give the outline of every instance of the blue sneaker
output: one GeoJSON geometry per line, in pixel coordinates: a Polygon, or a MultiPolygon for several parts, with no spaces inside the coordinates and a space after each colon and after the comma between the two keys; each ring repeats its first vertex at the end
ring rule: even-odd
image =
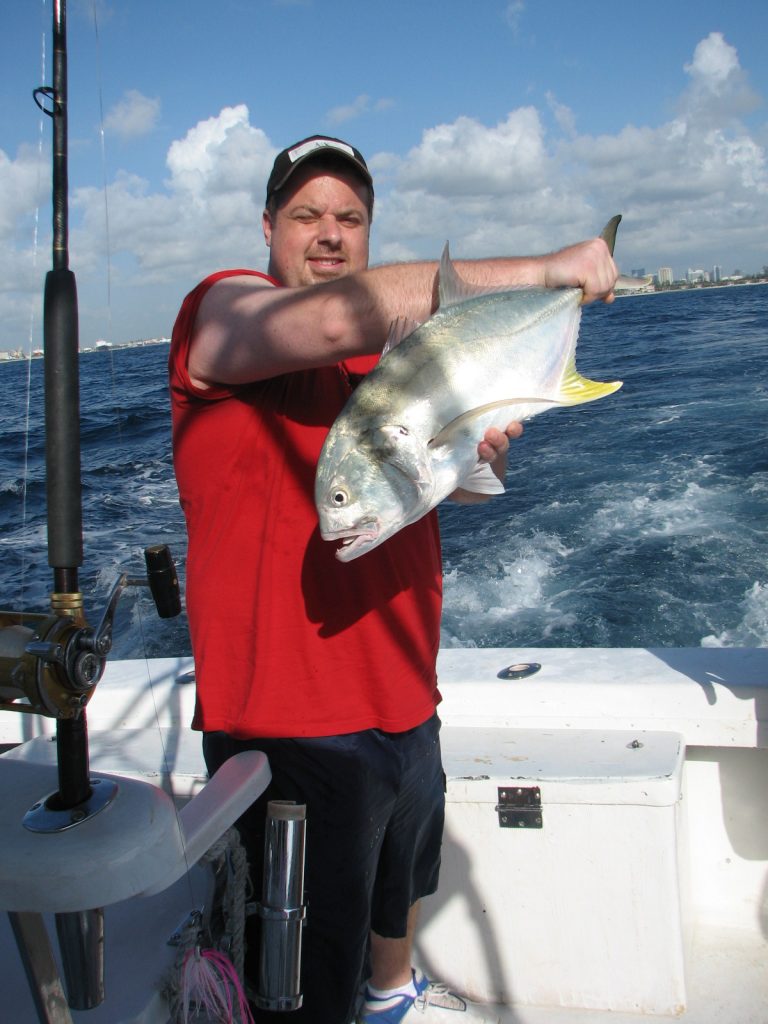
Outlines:
{"type": "Polygon", "coordinates": [[[430,981],[422,972],[414,970],[413,975],[416,997],[398,993],[388,998],[376,998],[366,989],[356,1020],[356,1024],[422,1024],[499,1024],[499,1018],[497,1014],[485,1015],[476,1008],[469,1005],[465,999],[450,991],[445,985],[430,981]]]}

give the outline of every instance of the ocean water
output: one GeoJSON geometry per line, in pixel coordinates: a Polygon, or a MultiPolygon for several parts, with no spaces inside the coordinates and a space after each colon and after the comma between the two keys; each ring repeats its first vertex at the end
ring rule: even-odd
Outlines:
{"type": "MultiPolygon", "coordinates": [[[[768,287],[752,286],[634,296],[585,309],[578,350],[578,369],[597,380],[622,379],[625,386],[615,395],[591,405],[549,412],[533,419],[511,449],[506,494],[481,507],[442,506],[441,513],[445,569],[444,646],[568,647],[763,646],[768,634],[768,287]]],[[[83,354],[80,358],[85,562],[80,575],[89,620],[97,622],[119,573],[143,574],[143,547],[159,542],[171,545],[183,586],[186,541],[172,470],[166,374],[167,344],[83,354]]],[[[0,364],[0,607],[45,612],[51,577],[46,557],[42,362],[0,364]]],[[[190,653],[186,619],[159,620],[144,589],[126,591],[117,611],[113,657],[125,658],[190,653]]]]}

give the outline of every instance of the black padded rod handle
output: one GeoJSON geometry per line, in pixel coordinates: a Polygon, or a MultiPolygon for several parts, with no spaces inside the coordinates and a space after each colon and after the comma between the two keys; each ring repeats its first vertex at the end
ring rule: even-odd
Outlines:
{"type": "Polygon", "coordinates": [[[147,580],[160,618],[171,618],[181,613],[181,606],[179,585],[174,562],[169,547],[165,545],[158,545],[145,548],[145,558],[147,569],[147,580]]]}

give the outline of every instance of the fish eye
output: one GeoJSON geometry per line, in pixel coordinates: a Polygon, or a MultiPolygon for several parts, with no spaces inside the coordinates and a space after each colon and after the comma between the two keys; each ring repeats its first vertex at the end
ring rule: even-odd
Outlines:
{"type": "Polygon", "coordinates": [[[336,489],[331,496],[331,501],[334,506],[338,508],[343,507],[348,503],[348,493],[342,489],[336,489]]]}

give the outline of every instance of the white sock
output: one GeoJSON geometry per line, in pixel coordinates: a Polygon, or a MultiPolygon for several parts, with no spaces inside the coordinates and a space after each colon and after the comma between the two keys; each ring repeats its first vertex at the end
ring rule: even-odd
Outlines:
{"type": "Polygon", "coordinates": [[[411,980],[407,983],[399,987],[385,990],[375,988],[369,982],[366,987],[366,996],[370,996],[377,999],[387,999],[397,995],[406,995],[415,998],[417,994],[414,982],[413,971],[411,980]]]}

